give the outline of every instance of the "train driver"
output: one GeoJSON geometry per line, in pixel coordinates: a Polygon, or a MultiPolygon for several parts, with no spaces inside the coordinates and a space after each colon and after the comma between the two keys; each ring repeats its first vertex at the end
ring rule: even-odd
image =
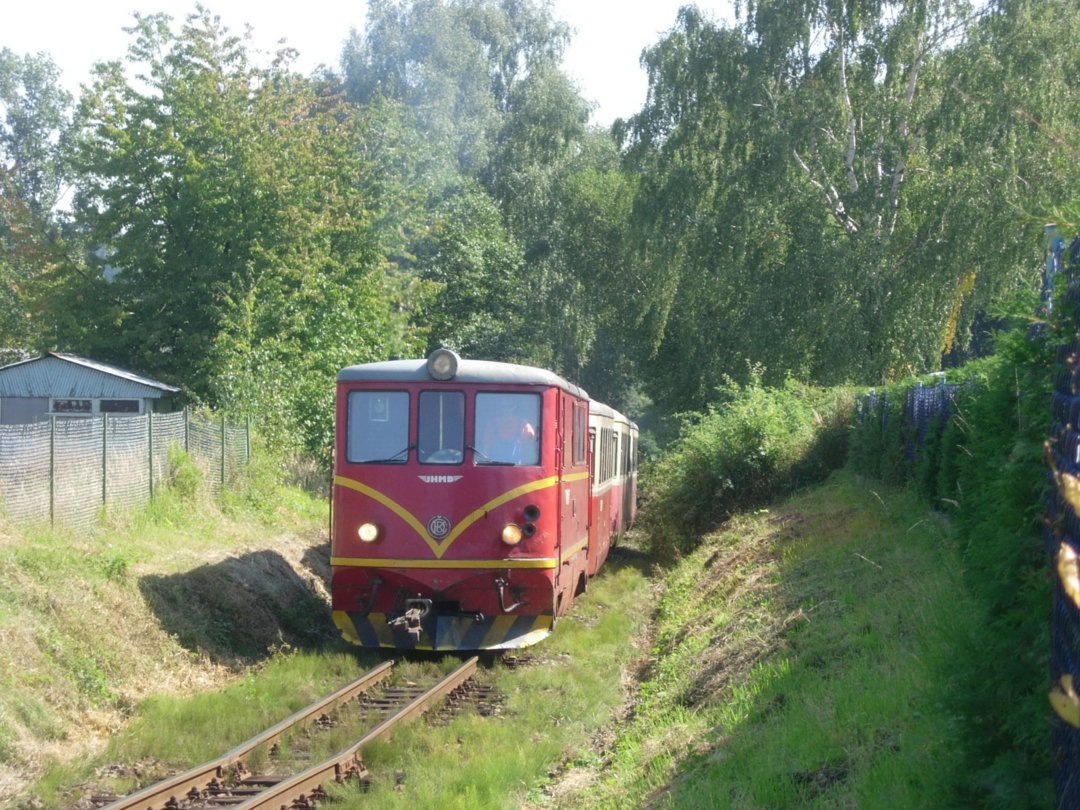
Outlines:
{"type": "Polygon", "coordinates": [[[512,412],[501,413],[496,421],[495,433],[485,453],[493,462],[516,464],[535,464],[538,460],[538,447],[536,431],[533,425],[527,420],[512,412]]]}

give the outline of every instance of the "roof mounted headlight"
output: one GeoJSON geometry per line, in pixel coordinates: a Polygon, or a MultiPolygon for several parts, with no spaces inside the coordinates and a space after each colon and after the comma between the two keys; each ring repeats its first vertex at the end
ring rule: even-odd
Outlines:
{"type": "Polygon", "coordinates": [[[431,353],[427,361],[427,368],[429,375],[435,380],[444,381],[452,379],[456,376],[460,361],[460,357],[454,352],[448,349],[440,348],[431,353]]]}

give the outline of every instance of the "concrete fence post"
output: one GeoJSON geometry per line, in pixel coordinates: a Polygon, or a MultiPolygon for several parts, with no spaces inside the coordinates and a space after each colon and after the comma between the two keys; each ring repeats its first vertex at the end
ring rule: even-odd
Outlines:
{"type": "Polygon", "coordinates": [[[108,426],[109,422],[108,413],[104,413],[102,417],[102,502],[103,506],[107,506],[107,490],[108,468],[107,462],[108,448],[108,426]]]}
{"type": "Polygon", "coordinates": [[[55,442],[55,434],[56,416],[52,413],[50,417],[49,467],[49,519],[50,525],[53,525],[55,520],[55,454],[56,449],[55,442]]]}
{"type": "Polygon", "coordinates": [[[225,414],[223,412],[221,419],[221,484],[224,489],[226,483],[226,461],[227,439],[227,430],[225,414]]]}
{"type": "Polygon", "coordinates": [[[148,411],[147,416],[148,423],[147,428],[148,460],[148,478],[149,496],[151,500],[154,496],[154,445],[153,422],[153,411],[148,411]]]}

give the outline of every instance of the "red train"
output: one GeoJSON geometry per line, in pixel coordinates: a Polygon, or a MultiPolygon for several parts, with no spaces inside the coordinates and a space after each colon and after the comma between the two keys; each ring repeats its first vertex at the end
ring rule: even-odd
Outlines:
{"type": "Polygon", "coordinates": [[[346,367],[338,375],[331,549],[333,618],[347,640],[363,646],[434,650],[481,650],[519,648],[543,640],[605,560],[612,544],[635,517],[637,429],[632,422],[552,372],[533,367],[464,359],[442,348],[426,359],[391,361],[346,367]]]}

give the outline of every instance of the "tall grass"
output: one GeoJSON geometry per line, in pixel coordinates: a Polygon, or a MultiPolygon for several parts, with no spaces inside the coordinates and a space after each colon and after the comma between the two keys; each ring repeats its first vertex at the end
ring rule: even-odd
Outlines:
{"type": "MultiPolygon", "coordinates": [[[[630,642],[647,620],[649,584],[640,568],[614,558],[544,645],[524,652],[533,662],[512,671],[499,662],[481,668],[476,679],[493,686],[506,698],[497,714],[489,717],[468,709],[444,723],[414,722],[368,750],[363,757],[372,779],[370,791],[360,794],[355,785],[339,789],[343,807],[519,808],[545,784],[548,773],[565,761],[589,757],[594,735],[623,712],[625,671],[640,651],[630,642]]],[[[80,763],[59,765],[34,787],[35,804],[43,809],[70,807],[90,790],[82,784],[123,793],[139,784],[214,757],[377,664],[385,653],[333,647],[323,650],[280,650],[262,666],[250,669],[224,687],[191,695],[152,695],[132,708],[132,719],[100,755],[80,763]],[[110,765],[111,778],[97,774],[102,765],[110,765]]],[[[251,766],[261,769],[297,770],[341,750],[371,728],[353,703],[336,716],[336,727],[286,739],[275,756],[260,751],[251,766]]],[[[395,656],[391,683],[431,683],[461,663],[455,656],[395,656]]]]}

